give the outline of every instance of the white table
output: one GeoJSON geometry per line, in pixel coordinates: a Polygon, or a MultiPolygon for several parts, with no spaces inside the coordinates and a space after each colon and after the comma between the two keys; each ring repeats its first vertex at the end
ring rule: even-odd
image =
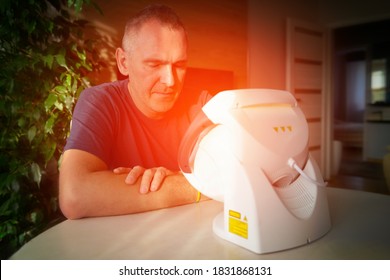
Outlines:
{"type": "Polygon", "coordinates": [[[212,222],[214,218],[223,208],[222,203],[211,201],[137,214],[111,217],[93,218],[77,220],[67,220],[53,227],[34,238],[13,255],[11,259],[150,259],[302,259],[390,259],[390,196],[352,190],[327,188],[332,225],[332,229],[322,238],[308,245],[279,252],[260,255],[251,252],[219,238],[212,232],[212,222]]]}

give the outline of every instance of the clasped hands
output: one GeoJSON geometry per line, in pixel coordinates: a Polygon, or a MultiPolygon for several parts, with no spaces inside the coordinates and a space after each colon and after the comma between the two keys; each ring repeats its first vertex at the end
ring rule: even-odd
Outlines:
{"type": "Polygon", "coordinates": [[[140,189],[140,193],[145,194],[149,192],[149,191],[153,192],[158,190],[161,186],[164,180],[168,176],[176,173],[163,167],[159,167],[147,169],[140,166],[136,166],[132,168],[124,167],[119,167],[114,169],[113,172],[116,174],[121,174],[128,173],[125,179],[125,183],[130,185],[136,183],[141,176],[140,189]]]}

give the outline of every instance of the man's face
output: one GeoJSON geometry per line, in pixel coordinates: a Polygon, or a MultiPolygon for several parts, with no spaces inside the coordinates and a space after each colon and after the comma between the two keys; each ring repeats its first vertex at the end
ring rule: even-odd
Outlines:
{"type": "Polygon", "coordinates": [[[174,30],[167,27],[163,27],[154,20],[143,25],[139,31],[133,43],[132,47],[128,52],[127,64],[129,77],[129,88],[130,94],[139,110],[149,118],[158,119],[171,109],[179,96],[183,83],[186,69],[187,59],[187,41],[183,30],[174,30]]]}

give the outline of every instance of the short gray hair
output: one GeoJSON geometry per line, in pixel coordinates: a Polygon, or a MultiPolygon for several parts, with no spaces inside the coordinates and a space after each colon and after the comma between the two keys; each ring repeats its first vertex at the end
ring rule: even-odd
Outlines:
{"type": "Polygon", "coordinates": [[[146,7],[140,11],[134,16],[127,21],[124,32],[122,40],[122,47],[124,50],[128,50],[127,47],[131,45],[131,41],[145,23],[149,22],[154,20],[158,22],[163,26],[169,27],[174,30],[183,30],[187,38],[185,27],[179,17],[174,10],[169,7],[165,5],[158,4],[154,4],[146,7]]]}

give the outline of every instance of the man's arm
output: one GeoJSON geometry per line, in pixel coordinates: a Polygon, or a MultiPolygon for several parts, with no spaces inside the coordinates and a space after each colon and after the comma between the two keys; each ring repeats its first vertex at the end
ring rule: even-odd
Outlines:
{"type": "Polygon", "coordinates": [[[141,177],[133,184],[125,184],[127,174],[123,173],[117,174],[107,168],[106,164],[97,157],[89,153],[79,150],[67,150],[63,156],[60,169],[59,194],[60,207],[64,215],[70,219],[76,219],[84,217],[117,215],[141,212],[191,203],[196,202],[197,192],[188,182],[182,174],[178,173],[166,176],[158,191],[150,192],[143,194],[140,193],[140,187],[141,177]]]}

